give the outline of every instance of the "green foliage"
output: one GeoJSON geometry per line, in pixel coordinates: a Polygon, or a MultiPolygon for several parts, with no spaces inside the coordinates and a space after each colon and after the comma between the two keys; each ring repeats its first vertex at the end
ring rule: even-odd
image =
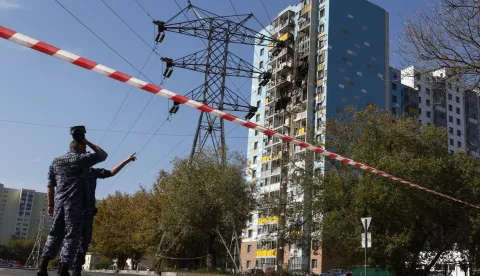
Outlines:
{"type": "MultiPolygon", "coordinates": [[[[90,250],[101,253],[111,259],[118,258],[120,264],[124,264],[126,259],[132,258],[134,266],[147,255],[190,257],[206,256],[206,248],[210,254],[224,256],[225,248],[221,242],[220,235],[229,242],[234,231],[239,233],[245,225],[254,206],[251,187],[246,183],[244,177],[246,161],[240,153],[227,153],[228,159],[224,164],[220,164],[215,153],[208,150],[198,154],[193,158],[175,158],[172,162],[173,168],[171,172],[161,172],[151,190],[142,189],[132,195],[123,194],[118,192],[108,197],[99,205],[94,224],[93,239],[90,250]]],[[[183,262],[173,263],[166,259],[159,258],[158,265],[200,268],[204,267],[206,258],[183,262]]]]}
{"type": "Polygon", "coordinates": [[[173,255],[177,254],[184,257],[205,255],[205,247],[211,255],[225,251],[220,238],[230,239],[233,232],[239,233],[246,223],[255,204],[251,188],[246,182],[244,177],[246,161],[241,154],[236,152],[227,154],[228,158],[223,164],[218,162],[218,156],[210,149],[195,155],[194,159],[186,158],[177,158],[172,162],[173,168],[171,173],[161,172],[154,188],[155,195],[161,203],[162,214],[159,223],[163,239],[159,246],[159,253],[165,252],[173,255]]]}
{"type": "Polygon", "coordinates": [[[113,263],[112,260],[106,257],[104,257],[98,261],[99,262],[95,264],[95,268],[98,269],[108,269],[112,264],[113,263]]]}
{"type": "Polygon", "coordinates": [[[18,261],[24,265],[30,254],[35,243],[35,239],[22,239],[13,237],[6,245],[0,246],[0,259],[7,259],[11,260],[18,261]]]}
{"type": "MultiPolygon", "coordinates": [[[[323,214],[322,237],[325,249],[324,254],[341,251],[346,265],[361,263],[363,255],[360,245],[360,235],[363,229],[359,219],[366,213],[373,218],[371,227],[373,246],[369,254],[369,263],[375,266],[392,269],[396,275],[417,274],[416,269],[420,262],[426,261],[428,270],[444,252],[460,248],[469,243],[473,229],[471,219],[477,216],[478,210],[426,192],[352,167],[339,162],[326,159],[328,163],[315,206],[316,212],[323,214]],[[424,257],[421,252],[428,253],[424,257]]],[[[479,171],[475,160],[462,153],[450,154],[447,147],[447,137],[445,129],[432,126],[421,126],[417,120],[410,118],[396,118],[392,123],[392,115],[370,107],[365,110],[348,109],[338,120],[327,121],[327,146],[337,153],[428,188],[474,204],[479,202],[479,171]]]]}
{"type": "Polygon", "coordinates": [[[99,206],[97,215],[95,217],[94,224],[93,239],[91,247],[97,252],[101,252],[110,259],[118,258],[120,264],[124,264],[129,257],[136,261],[140,260],[149,252],[154,236],[152,235],[153,229],[152,218],[154,214],[150,207],[150,194],[142,189],[133,195],[122,194],[118,192],[106,198],[99,206]]]}

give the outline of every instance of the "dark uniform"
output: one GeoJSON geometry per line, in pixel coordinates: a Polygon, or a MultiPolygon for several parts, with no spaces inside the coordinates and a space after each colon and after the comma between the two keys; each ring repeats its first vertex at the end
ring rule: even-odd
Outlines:
{"type": "Polygon", "coordinates": [[[50,167],[48,177],[48,187],[55,187],[54,208],[54,214],[52,226],[43,251],[42,256],[51,259],[55,258],[59,248],[61,246],[60,258],[60,262],[70,265],[73,263],[81,234],[84,206],[84,190],[88,180],[88,173],[90,168],[94,165],[107,159],[107,153],[103,151],[94,153],[81,153],[69,152],[62,156],[55,158],[50,167]]]}
{"type": "Polygon", "coordinates": [[[92,236],[93,224],[94,217],[97,212],[95,194],[96,189],[97,179],[103,179],[111,177],[112,175],[111,171],[106,169],[90,168],[88,175],[88,180],[86,183],[84,197],[84,217],[83,221],[81,237],[79,246],[75,257],[74,266],[74,271],[80,271],[82,267],[85,262],[85,256],[88,250],[88,247],[91,241],[92,236]]]}

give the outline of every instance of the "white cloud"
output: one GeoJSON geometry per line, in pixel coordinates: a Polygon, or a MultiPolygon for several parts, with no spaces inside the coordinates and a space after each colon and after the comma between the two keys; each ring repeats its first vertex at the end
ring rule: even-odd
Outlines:
{"type": "Polygon", "coordinates": [[[23,7],[18,3],[18,0],[0,0],[0,10],[10,10],[19,9],[23,7]]]}

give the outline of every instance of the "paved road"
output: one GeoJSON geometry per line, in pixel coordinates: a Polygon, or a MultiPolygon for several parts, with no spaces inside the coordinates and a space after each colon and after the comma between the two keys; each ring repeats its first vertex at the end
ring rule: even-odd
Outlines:
{"type": "MultiPolygon", "coordinates": [[[[14,269],[0,268],[0,276],[36,276],[36,270],[18,269],[14,269]]],[[[84,271],[82,273],[83,276],[110,276],[114,275],[114,274],[100,273],[91,273],[84,271]]],[[[56,276],[56,272],[55,270],[51,270],[50,272],[49,270],[49,276],[56,276]]],[[[117,274],[115,274],[115,275],[119,275],[117,274]]]]}

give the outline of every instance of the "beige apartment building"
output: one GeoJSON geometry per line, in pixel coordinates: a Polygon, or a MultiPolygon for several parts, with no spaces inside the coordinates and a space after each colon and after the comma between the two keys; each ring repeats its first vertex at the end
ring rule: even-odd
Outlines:
{"type": "MultiPolygon", "coordinates": [[[[25,238],[34,238],[37,234],[41,219],[42,214],[46,214],[47,208],[48,206],[46,193],[33,191],[35,190],[24,189],[8,188],[4,184],[0,184],[0,244],[6,244],[12,237],[25,238]]],[[[52,220],[50,216],[45,216],[44,233],[48,233],[52,220]]]]}

